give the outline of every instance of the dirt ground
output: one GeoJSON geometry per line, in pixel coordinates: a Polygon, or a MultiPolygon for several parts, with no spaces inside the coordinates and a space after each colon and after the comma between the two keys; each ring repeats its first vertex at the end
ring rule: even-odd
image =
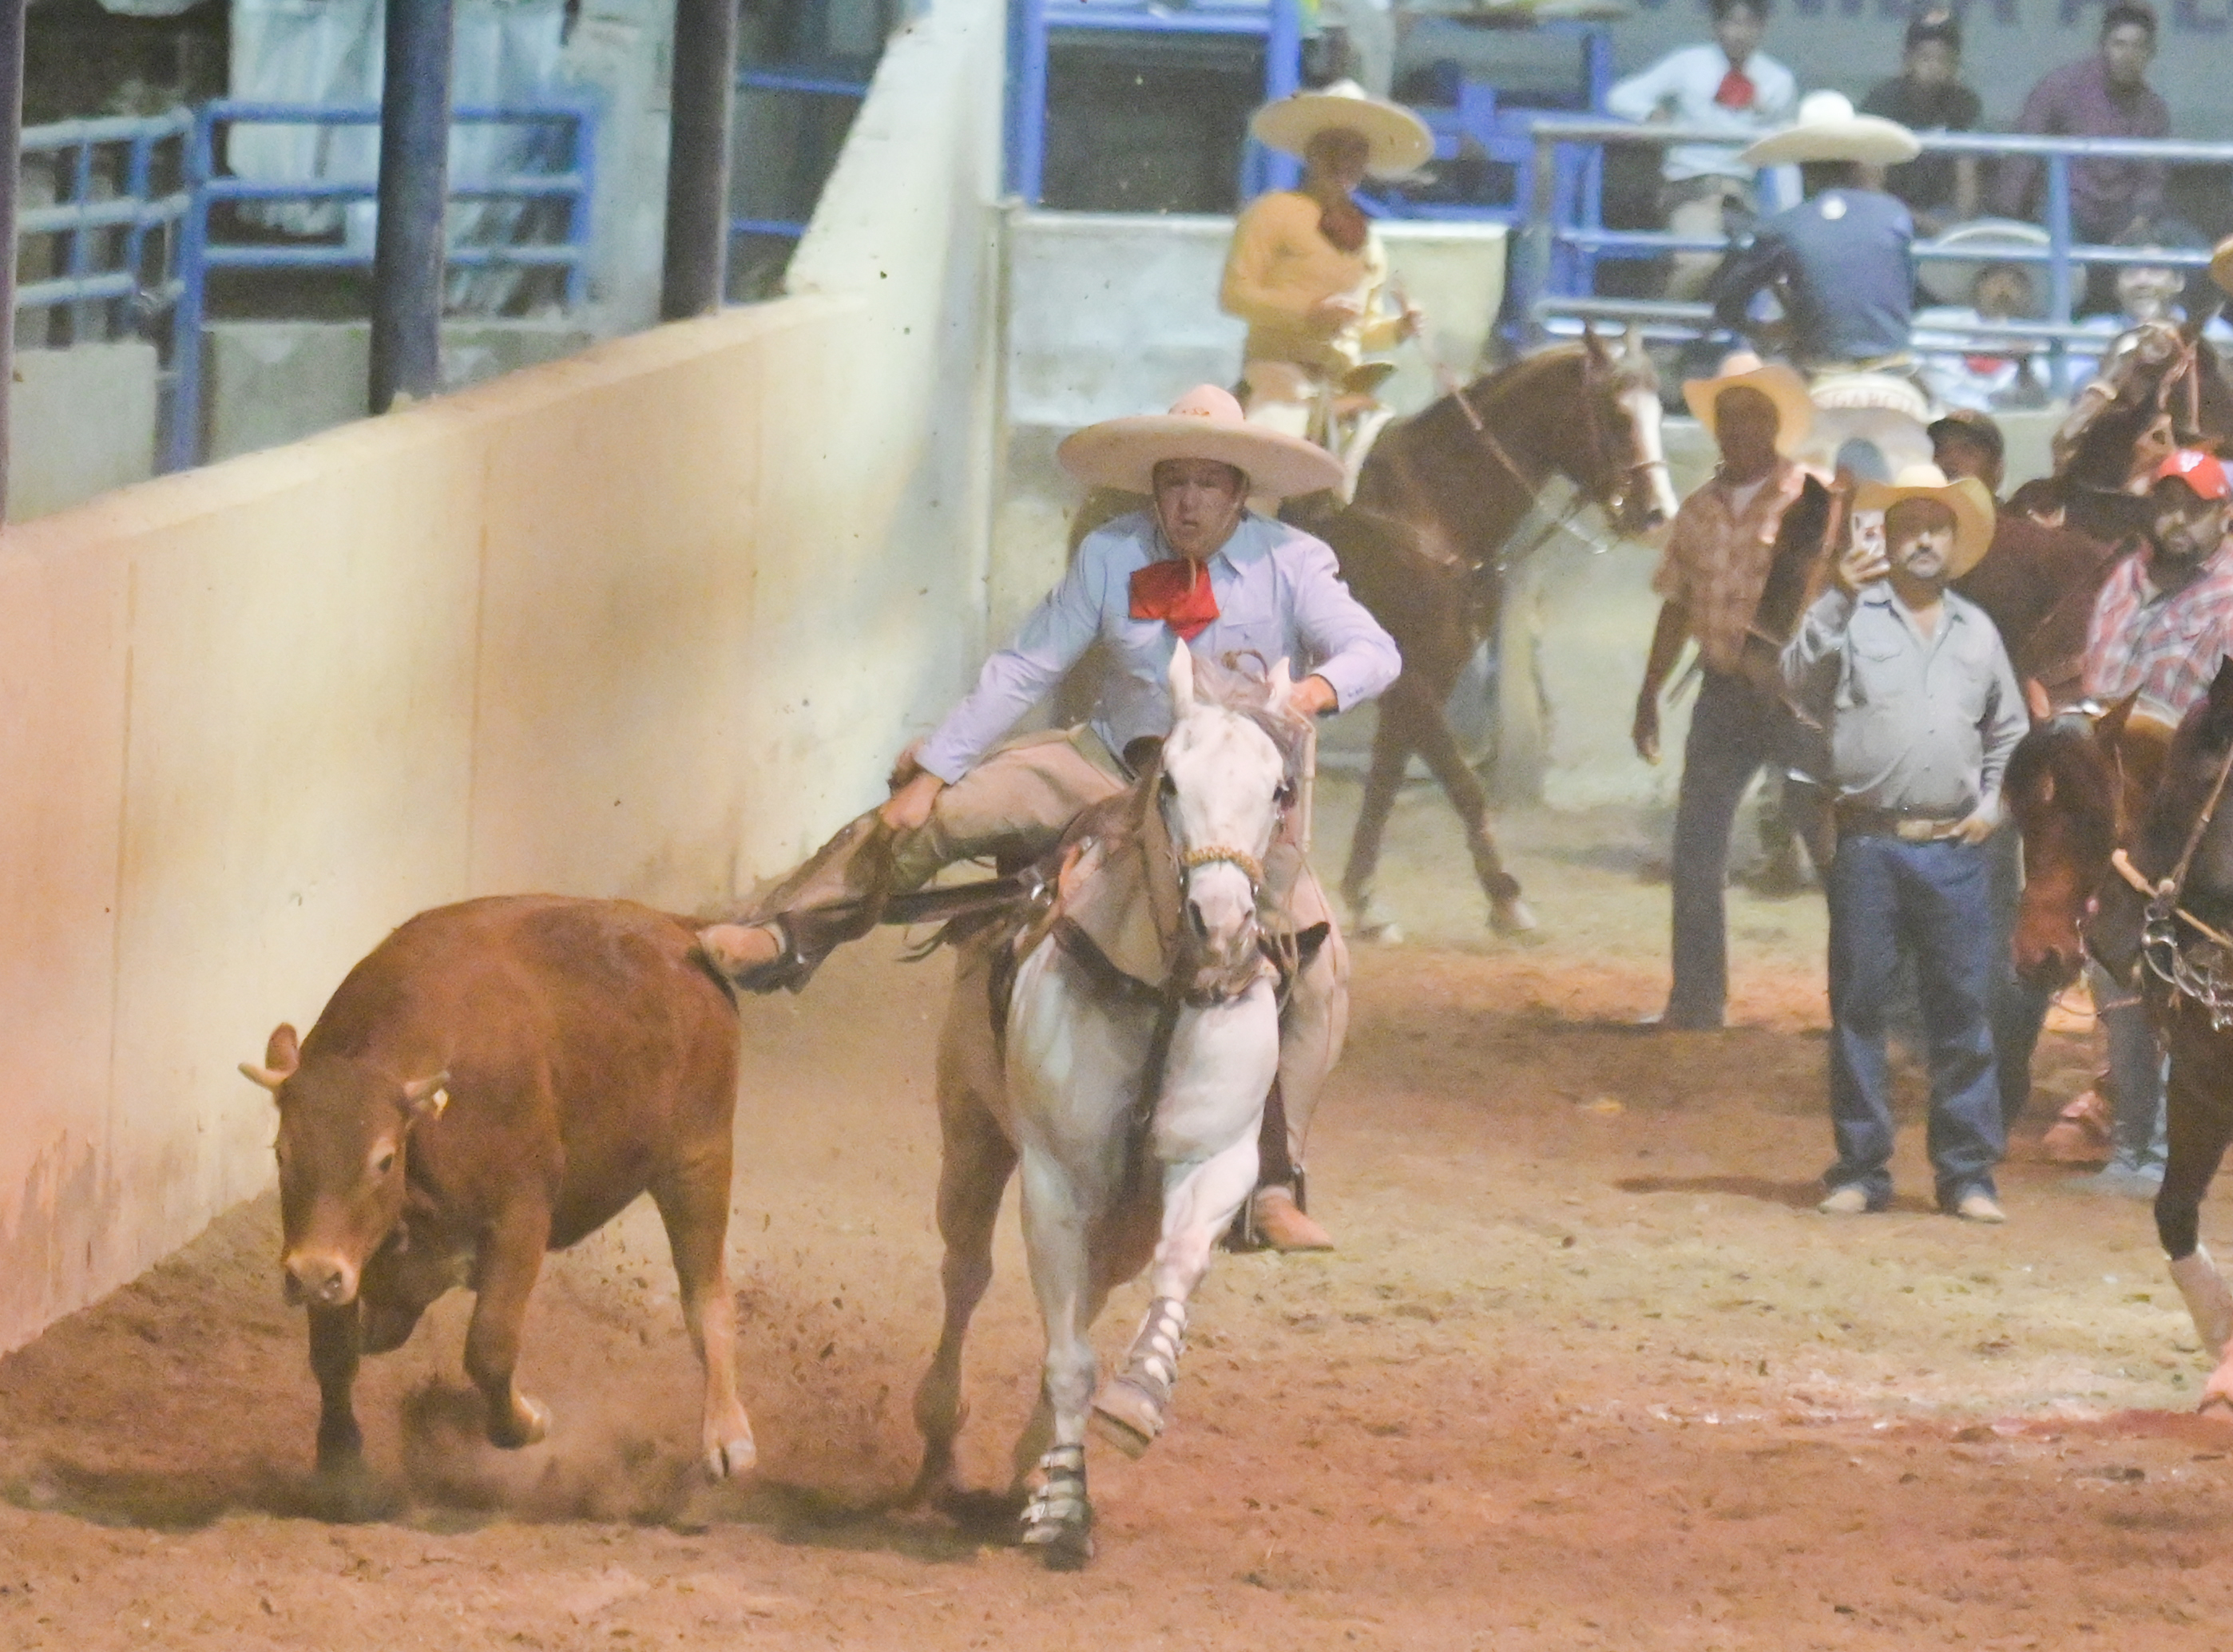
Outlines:
{"type": "MultiPolygon", "coordinates": [[[[750,1005],[734,1231],[745,1386],[764,1454],[749,1484],[711,1489],[696,1480],[694,1376],[656,1226],[643,1208],[549,1266],[531,1319],[524,1376],[557,1419],[548,1443],[513,1455],[482,1445],[458,1367],[465,1302],[446,1301],[402,1352],[368,1363],[359,1404],[393,1517],[347,1527],[314,1519],[308,1473],[316,1406],[298,1318],[279,1302],[272,1205],[250,1206],[150,1276],[0,1364],[0,1648],[893,1647],[1612,1648],[2223,1647],[2233,1629],[2233,1575],[2205,1566],[2233,1519],[2233,1429],[2187,1415],[2204,1369],[2140,1205],[2081,1193],[2020,1146],[2002,1180],[2010,1224],[1976,1229],[1931,1213],[1918,1120],[1903,1135],[1896,1210],[1840,1222],[1811,1212],[1826,1155],[1820,899],[1732,897],[1736,1026],[1723,1035],[1635,1033],[1664,987],[1663,823],[1618,813],[1513,820],[1508,836],[1551,939],[1530,949],[1491,941],[1447,810],[1423,793],[1403,803],[1387,894],[1412,937],[1358,958],[1354,1040],[1312,1148],[1313,1203],[1342,1246],[1324,1258],[1223,1257],[1203,1290],[1172,1431],[1137,1465],[1100,1452],[1091,1463],[1101,1557],[1082,1575],[1048,1575],[1006,1532],[893,1506],[915,1461],[908,1398],[938,1323],[928,1047],[947,966],[902,966],[889,940],[839,959],[804,998],[750,1005]]],[[[972,1352],[967,1473],[995,1486],[1036,1384],[1037,1334],[1011,1215],[972,1352]]],[[[2049,1035],[2029,1139],[2087,1071],[2091,1031],[2066,1014],[2049,1035]]],[[[1121,1344],[1143,1304],[1135,1285],[1101,1327],[1104,1350],[1121,1344]]],[[[1347,800],[1329,786],[1321,841],[1341,845],[1347,800]]]]}

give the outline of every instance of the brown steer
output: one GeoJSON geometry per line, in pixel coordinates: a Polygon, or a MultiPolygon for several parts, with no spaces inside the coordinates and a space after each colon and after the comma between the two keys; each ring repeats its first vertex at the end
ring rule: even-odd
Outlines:
{"type": "Polygon", "coordinates": [[[513,1384],[524,1317],[545,1250],[572,1246],[648,1190],[667,1229],[686,1317],[705,1372],[702,1449],[716,1477],[748,1470],[756,1453],[735,1383],[733,1307],[725,1265],[739,1034],[733,1001],[698,957],[690,925],[628,902],[518,895],[435,908],[407,922],[350,972],[300,1046],[290,1024],[274,1031],[263,1064],[241,1070],[276,1097],[286,1291],[309,1307],[311,1363],[322,1389],[319,1471],[344,1475],[361,1468],[361,1439],[351,1398],[361,1354],[398,1348],[433,1300],[460,1284],[477,1291],[464,1363],[486,1402],[488,1436],[498,1447],[522,1447],[544,1437],[549,1413],[513,1384]]]}

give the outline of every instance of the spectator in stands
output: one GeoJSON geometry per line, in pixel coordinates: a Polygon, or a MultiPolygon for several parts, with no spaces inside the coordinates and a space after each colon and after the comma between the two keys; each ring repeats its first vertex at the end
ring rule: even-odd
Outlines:
{"type": "MultiPolygon", "coordinates": [[[[1663,155],[1661,205],[1668,229],[1677,235],[1702,237],[1734,236],[1748,225],[1757,205],[1754,192],[1754,169],[1740,158],[1744,142],[1790,120],[1797,103],[1796,81],[1789,70],[1759,50],[1768,13],[1768,0],[1709,0],[1715,42],[1679,49],[1650,68],[1613,86],[1605,99],[1610,112],[1633,121],[1661,120],[1727,132],[1731,142],[1670,146],[1663,155]]],[[[1676,253],[1667,288],[1669,297],[1693,300],[1702,292],[1720,259],[1716,252],[1676,253]]]]}
{"type": "Polygon", "coordinates": [[[2041,406],[2049,399],[2030,348],[2021,342],[1972,331],[1985,323],[2038,319],[2044,312],[2043,284],[2034,265],[2006,257],[2012,250],[2044,250],[2047,237],[2034,225],[2003,221],[1982,220],[1957,227],[1942,239],[1942,245],[1960,245],[1989,256],[1982,263],[1935,259],[1922,264],[1917,274],[1923,289],[1941,302],[1915,315],[1915,327],[1960,338],[1957,348],[1930,350],[1920,358],[1924,380],[1940,406],[1979,411],[2041,406]]]}
{"type": "MultiPolygon", "coordinates": [[[[1979,123],[1982,108],[1977,94],[1960,80],[1963,30],[1951,11],[1934,8],[1917,14],[1906,27],[1900,75],[1880,82],[1864,100],[1860,112],[1886,119],[1918,133],[1973,131],[1979,123]]],[[[1920,231],[1929,237],[1976,216],[1979,196],[1978,169],[1976,157],[1925,153],[1915,160],[1891,167],[1884,180],[1885,190],[1907,205],[1920,231]]]]}
{"type": "MultiPolygon", "coordinates": [[[[2027,98],[2017,127],[2025,134],[2161,140],[2170,135],[2169,107],[2145,81],[2157,45],[2157,14],[2141,0],[2115,0],[2104,10],[2097,53],[2044,76],[2027,98]]],[[[2159,162],[2087,158],[2070,166],[2073,229],[2080,242],[2106,244],[2139,231],[2162,214],[2167,169],[2159,162]]],[[[2002,166],[1995,192],[1996,211],[2006,217],[2030,218],[2038,209],[2042,169],[2036,160],[2013,157],[2002,166]]],[[[2113,273],[2108,266],[2093,266],[2088,309],[2103,309],[2111,303],[2113,273]]]]}

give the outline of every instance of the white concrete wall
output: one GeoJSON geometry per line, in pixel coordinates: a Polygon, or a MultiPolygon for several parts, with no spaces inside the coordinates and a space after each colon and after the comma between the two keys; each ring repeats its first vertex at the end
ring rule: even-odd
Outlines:
{"type": "Polygon", "coordinates": [[[269,1181],[270,1102],[233,1071],[282,1018],[307,1026],[348,966],[413,911],[481,893],[542,889],[634,896],[684,911],[714,903],[783,865],[875,797],[892,751],[960,689],[980,647],[989,387],[957,366],[993,355],[992,201],[1001,35],[996,0],[945,0],[886,56],[862,130],[881,150],[837,180],[800,262],[811,293],[647,334],[305,442],[137,486],[0,537],[0,1351],[136,1273],[269,1181]]]}
{"type": "Polygon", "coordinates": [[[157,426],[158,364],[154,348],[140,341],[85,344],[65,349],[23,349],[15,355],[16,380],[10,388],[10,517],[19,522],[68,508],[106,491],[147,478],[153,472],[157,426]]]}

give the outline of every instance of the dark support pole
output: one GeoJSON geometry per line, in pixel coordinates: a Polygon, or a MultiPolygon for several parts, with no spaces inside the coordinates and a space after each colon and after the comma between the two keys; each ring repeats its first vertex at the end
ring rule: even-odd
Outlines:
{"type": "Polygon", "coordinates": [[[661,306],[662,319],[677,320],[713,313],[724,297],[728,234],[731,130],[737,69],[738,0],[676,0],[671,101],[672,108],[661,306]]]}
{"type": "Polygon", "coordinates": [[[387,0],[381,141],[369,404],[374,414],[387,411],[400,393],[420,400],[435,394],[440,387],[439,329],[444,281],[444,218],[446,198],[452,47],[452,0],[387,0]]]}
{"type": "Polygon", "coordinates": [[[8,413],[12,397],[18,203],[23,98],[24,29],[28,0],[0,0],[0,520],[5,520],[11,423],[8,413]]]}

